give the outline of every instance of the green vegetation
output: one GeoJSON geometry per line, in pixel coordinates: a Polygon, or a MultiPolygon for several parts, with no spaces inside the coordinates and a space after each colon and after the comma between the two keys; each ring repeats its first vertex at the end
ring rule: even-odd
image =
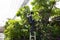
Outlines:
{"type": "Polygon", "coordinates": [[[32,10],[31,10],[30,10],[29,6],[25,6],[19,9],[17,13],[16,14],[17,18],[18,16],[22,19],[18,21],[13,19],[10,19],[6,22],[4,34],[5,34],[5,40],[29,40],[29,30],[31,26],[28,21],[27,14],[30,14],[31,11],[33,11],[34,13],[32,16],[35,21],[35,24],[37,36],[37,40],[56,40],[59,36],[60,38],[60,29],[58,21],[51,20],[53,21],[49,22],[49,18],[55,16],[53,17],[57,16],[60,16],[60,9],[55,7],[55,3],[58,1],[54,0],[34,0],[31,2],[32,8],[33,6],[32,10]],[[58,23],[58,24],[57,25],[57,23],[58,23]]]}

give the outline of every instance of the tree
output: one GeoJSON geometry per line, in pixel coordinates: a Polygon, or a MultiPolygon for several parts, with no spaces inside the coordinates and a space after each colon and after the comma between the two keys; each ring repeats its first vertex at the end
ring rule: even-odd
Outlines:
{"type": "MultiPolygon", "coordinates": [[[[25,7],[20,8],[16,14],[17,18],[18,16],[22,19],[18,21],[14,20],[9,20],[5,26],[5,31],[4,32],[6,36],[6,38],[4,39],[8,40],[29,40],[29,31],[31,26],[28,20],[27,15],[27,14],[31,14],[29,13],[33,11],[34,13],[33,15],[32,13],[32,18],[35,22],[36,31],[37,35],[37,40],[56,40],[57,36],[57,34],[58,36],[60,32],[59,31],[57,26],[55,25],[57,24],[52,25],[51,26],[52,22],[49,22],[49,18],[55,16],[53,17],[58,16],[60,16],[60,9],[55,7],[55,5],[57,1],[58,0],[33,0],[31,3],[32,7],[33,7],[31,11],[30,9],[28,6],[23,6],[25,7]],[[23,39],[22,38],[23,36],[23,39]]],[[[57,23],[56,21],[55,23],[57,23]]]]}

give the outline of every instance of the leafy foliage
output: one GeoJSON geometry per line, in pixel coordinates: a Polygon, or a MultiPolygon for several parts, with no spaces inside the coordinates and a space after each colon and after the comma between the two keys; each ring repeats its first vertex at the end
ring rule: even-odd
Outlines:
{"type": "Polygon", "coordinates": [[[18,16],[22,19],[18,21],[16,20],[11,19],[7,21],[5,27],[5,31],[4,31],[6,38],[5,36],[5,40],[29,40],[29,36],[31,24],[30,26],[27,16],[28,13],[29,15],[32,10],[34,13],[33,15],[32,13],[32,18],[35,22],[36,31],[37,35],[37,40],[56,40],[56,37],[57,39],[60,35],[60,31],[59,33],[60,30],[59,27],[60,29],[59,25],[58,27],[56,23],[57,23],[59,22],[55,22],[53,19],[52,22],[49,22],[49,18],[53,16],[60,16],[60,9],[59,9],[55,7],[56,1],[57,0],[33,0],[31,3],[32,7],[33,7],[31,11],[30,8],[27,6],[23,6],[25,7],[20,8],[16,14],[17,18],[18,16]],[[53,23],[53,21],[54,21],[54,22],[53,23]],[[55,25],[52,25],[53,24],[55,25]]]}
{"type": "Polygon", "coordinates": [[[26,33],[30,33],[28,32],[29,28],[30,27],[25,27],[28,25],[24,26],[26,25],[21,25],[21,22],[20,21],[12,20],[10,19],[8,22],[8,26],[5,26],[5,32],[4,30],[5,36],[6,34],[5,40],[21,40],[22,37],[26,36],[27,39],[29,35],[26,33]]]}

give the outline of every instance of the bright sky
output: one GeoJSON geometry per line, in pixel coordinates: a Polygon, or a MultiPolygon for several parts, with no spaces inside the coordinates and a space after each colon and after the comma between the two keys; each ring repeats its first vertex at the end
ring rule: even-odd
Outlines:
{"type": "MultiPolygon", "coordinates": [[[[8,18],[13,18],[17,11],[20,7],[22,3],[24,0],[0,0],[0,26],[3,26],[5,23],[7,19],[8,18]]],[[[58,1],[57,6],[58,7],[60,8],[60,5],[58,1]]],[[[29,4],[28,3],[28,5],[29,5],[29,4]]]]}
{"type": "Polygon", "coordinates": [[[24,0],[0,0],[0,26],[3,26],[5,23],[8,17],[9,18],[13,18],[15,14],[19,8],[23,1],[24,0]]]}

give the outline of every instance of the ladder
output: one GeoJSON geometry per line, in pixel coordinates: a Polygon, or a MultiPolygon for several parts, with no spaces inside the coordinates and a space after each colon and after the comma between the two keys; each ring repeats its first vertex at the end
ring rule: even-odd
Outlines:
{"type": "Polygon", "coordinates": [[[33,35],[30,31],[30,40],[36,40],[36,32],[33,32],[33,35]]]}

